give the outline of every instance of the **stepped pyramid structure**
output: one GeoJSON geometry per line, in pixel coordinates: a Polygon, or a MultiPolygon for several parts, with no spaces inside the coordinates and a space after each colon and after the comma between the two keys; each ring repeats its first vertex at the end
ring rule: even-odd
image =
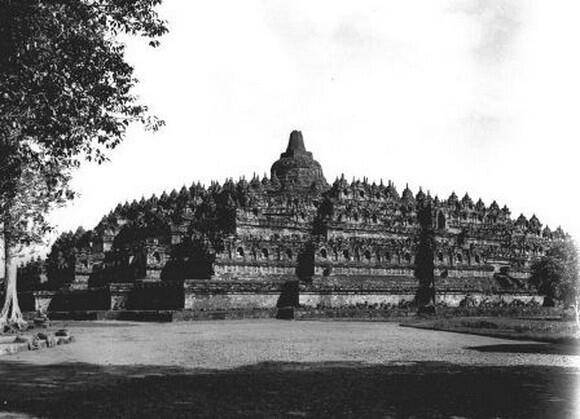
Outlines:
{"type": "MultiPolygon", "coordinates": [[[[531,304],[542,301],[528,282],[531,263],[544,254],[552,241],[565,238],[562,229],[552,231],[533,216],[528,220],[522,214],[514,221],[507,206],[501,207],[494,201],[488,207],[480,199],[475,203],[467,193],[460,199],[454,192],[445,200],[419,190],[415,195],[407,185],[400,194],[392,182],[371,183],[367,179],[347,181],[343,174],[330,185],[326,180],[321,166],[307,150],[301,132],[292,131],[286,151],[272,164],[270,176],[226,180],[222,185],[214,181],[207,188],[198,184],[119,206],[104,218],[94,230],[85,232],[75,239],[74,259],[65,263],[70,280],[66,289],[82,292],[108,289],[112,308],[214,310],[270,309],[285,303],[304,307],[397,306],[413,300],[418,284],[414,274],[418,235],[421,228],[417,219],[418,208],[430,207],[435,247],[434,259],[437,302],[444,305],[457,305],[469,299],[477,303],[498,301],[531,304]],[[289,283],[297,284],[289,300],[283,301],[289,283]]],[[[57,248],[48,259],[58,259],[57,248]]],[[[53,270],[52,276],[64,275],[63,271],[53,270]]]]}

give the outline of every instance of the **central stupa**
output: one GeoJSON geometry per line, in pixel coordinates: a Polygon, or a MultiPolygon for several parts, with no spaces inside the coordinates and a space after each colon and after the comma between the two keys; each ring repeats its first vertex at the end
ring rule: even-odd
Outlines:
{"type": "Polygon", "coordinates": [[[277,177],[280,182],[283,190],[305,190],[313,188],[326,188],[328,185],[324,176],[320,163],[313,159],[312,153],[307,151],[305,147],[303,137],[301,131],[293,131],[290,135],[288,146],[285,152],[281,154],[280,159],[273,164],[271,170],[271,178],[277,177]]]}

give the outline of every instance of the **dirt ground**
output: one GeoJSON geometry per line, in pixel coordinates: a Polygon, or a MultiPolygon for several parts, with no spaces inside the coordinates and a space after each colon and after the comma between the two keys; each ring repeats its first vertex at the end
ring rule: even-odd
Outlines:
{"type": "Polygon", "coordinates": [[[579,386],[580,357],[565,346],[399,327],[395,324],[369,322],[244,320],[154,324],[92,322],[66,325],[77,339],[75,343],[37,352],[29,352],[0,358],[0,413],[48,417],[431,417],[575,417],[579,386]]]}

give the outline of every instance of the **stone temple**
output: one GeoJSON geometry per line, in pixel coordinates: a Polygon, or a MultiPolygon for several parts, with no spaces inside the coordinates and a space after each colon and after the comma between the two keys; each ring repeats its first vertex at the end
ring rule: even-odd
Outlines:
{"type": "Polygon", "coordinates": [[[269,177],[214,182],[206,188],[198,184],[119,206],[103,218],[93,230],[67,234],[57,240],[45,264],[48,282],[37,286],[30,303],[36,308],[55,312],[69,310],[180,310],[195,316],[214,312],[270,313],[280,306],[295,306],[307,310],[370,307],[386,310],[403,306],[413,301],[418,285],[415,273],[417,238],[421,228],[416,216],[419,206],[429,203],[435,246],[433,254],[436,302],[440,306],[456,306],[462,304],[538,304],[543,300],[528,282],[531,261],[543,255],[550,242],[565,237],[560,227],[553,232],[535,217],[511,219],[509,208],[472,200],[467,193],[461,199],[453,193],[445,200],[419,190],[415,195],[407,186],[399,193],[393,183],[371,183],[367,179],[347,181],[343,175],[330,184],[326,181],[321,165],[306,148],[302,134],[295,130],[290,136],[287,148],[273,164],[269,177]]]}

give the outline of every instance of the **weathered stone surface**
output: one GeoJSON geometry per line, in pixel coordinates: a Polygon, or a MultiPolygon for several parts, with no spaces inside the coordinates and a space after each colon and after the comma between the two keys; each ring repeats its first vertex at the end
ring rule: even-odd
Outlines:
{"type": "Polygon", "coordinates": [[[56,337],[65,337],[69,336],[69,333],[67,329],[60,329],[56,331],[55,334],[56,337]]]}
{"type": "Polygon", "coordinates": [[[41,290],[43,291],[34,291],[33,295],[35,303],[35,311],[42,313],[47,313],[51,304],[52,300],[57,293],[56,291],[47,291],[41,290]]]}
{"type": "Polygon", "coordinates": [[[0,336],[0,355],[8,355],[31,350],[36,350],[53,347],[53,346],[71,343],[75,340],[73,337],[67,334],[66,336],[58,335],[48,332],[40,332],[33,335],[25,334],[16,336],[0,336]]]}
{"type": "Polygon", "coordinates": [[[276,307],[279,298],[285,281],[280,279],[277,281],[241,281],[235,282],[231,281],[193,280],[185,281],[184,285],[185,293],[185,300],[184,309],[189,310],[209,311],[222,310],[234,310],[255,308],[260,309],[272,308],[276,307]]]}
{"type": "MultiPolygon", "coordinates": [[[[509,209],[494,202],[488,206],[466,194],[461,199],[454,193],[444,200],[419,190],[415,195],[407,185],[400,194],[393,183],[374,183],[365,179],[348,181],[342,176],[329,185],[319,164],[307,150],[301,132],[292,131],[286,150],[272,166],[270,178],[254,176],[249,182],[242,178],[237,182],[229,179],[222,185],[213,181],[208,188],[197,185],[119,206],[101,222],[92,234],[89,247],[79,249],[75,267],[77,281],[75,287],[93,282],[108,290],[111,310],[229,310],[276,308],[285,284],[299,279],[302,284],[299,302],[307,306],[398,305],[410,302],[419,285],[415,275],[418,233],[426,228],[417,219],[418,209],[430,207],[434,240],[434,283],[439,304],[457,306],[471,298],[475,303],[512,304],[515,300],[525,304],[542,300],[528,282],[531,262],[543,255],[553,240],[560,240],[565,233],[544,228],[537,217],[512,219],[509,209]],[[196,276],[183,275],[177,280],[167,273],[170,266],[181,268],[191,265],[202,251],[209,261],[205,270],[190,269],[196,276]],[[147,219],[153,227],[146,236],[139,228],[147,219]],[[132,238],[121,248],[116,244],[120,236],[132,238]],[[208,279],[204,281],[182,281],[191,277],[208,279]],[[186,248],[188,242],[198,245],[186,248]]],[[[63,306],[55,304],[56,296],[48,293],[35,293],[35,307],[41,311],[63,306]]],[[[71,294],[66,298],[78,300],[83,294],[71,294]]]]}
{"type": "Polygon", "coordinates": [[[109,285],[110,301],[110,310],[122,310],[127,309],[128,304],[129,296],[134,287],[134,284],[126,283],[115,283],[109,285]]]}
{"type": "Polygon", "coordinates": [[[313,159],[312,153],[306,151],[301,131],[293,131],[290,135],[288,146],[286,152],[282,153],[279,160],[272,165],[271,172],[271,177],[277,179],[280,183],[282,190],[293,190],[298,191],[310,189],[314,184],[323,189],[327,187],[327,183],[324,177],[321,165],[313,159]]]}

